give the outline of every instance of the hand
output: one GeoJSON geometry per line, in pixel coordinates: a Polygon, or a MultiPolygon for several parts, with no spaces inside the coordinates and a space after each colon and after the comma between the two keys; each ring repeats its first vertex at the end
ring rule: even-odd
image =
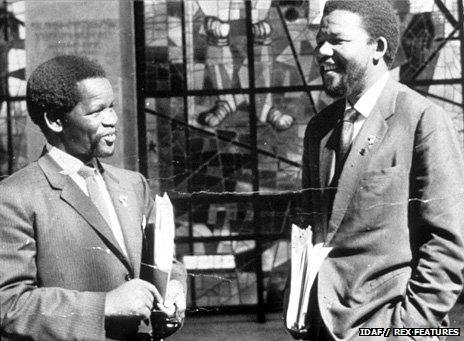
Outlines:
{"type": "Polygon", "coordinates": [[[183,319],[186,308],[186,297],[183,286],[180,281],[176,280],[170,280],[167,286],[166,295],[166,299],[164,300],[164,304],[157,304],[157,307],[164,312],[169,316],[173,316],[177,311],[177,316],[181,316],[183,319]]]}
{"type": "Polygon", "coordinates": [[[138,279],[134,279],[127,282],[107,293],[105,301],[105,318],[112,318],[116,317],[121,318],[128,318],[140,320],[149,318],[155,301],[162,302],[161,296],[155,286],[148,282],[138,279]]]}

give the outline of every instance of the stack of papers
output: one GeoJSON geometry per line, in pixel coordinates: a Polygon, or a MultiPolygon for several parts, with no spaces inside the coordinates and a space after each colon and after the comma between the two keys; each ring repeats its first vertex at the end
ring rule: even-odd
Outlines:
{"type": "Polygon", "coordinates": [[[291,272],[289,300],[286,317],[286,328],[297,333],[307,333],[307,327],[306,323],[310,291],[320,267],[332,248],[330,247],[324,247],[322,242],[313,246],[312,241],[312,236],[311,225],[304,230],[295,225],[292,225],[292,233],[291,244],[292,248],[291,255],[291,272]]]}
{"type": "Polygon", "coordinates": [[[166,298],[166,292],[171,272],[174,254],[174,243],[175,229],[173,209],[171,202],[166,192],[163,197],[156,195],[154,208],[155,212],[155,224],[149,223],[145,230],[145,234],[142,255],[142,259],[141,278],[155,285],[163,298],[166,298]]]}

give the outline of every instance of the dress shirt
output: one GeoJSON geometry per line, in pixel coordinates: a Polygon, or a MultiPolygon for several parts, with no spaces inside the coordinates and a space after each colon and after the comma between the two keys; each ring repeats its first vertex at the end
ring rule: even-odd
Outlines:
{"type": "MultiPolygon", "coordinates": [[[[364,123],[367,119],[379,98],[389,78],[389,72],[385,72],[358,100],[353,106],[346,99],[345,113],[348,108],[353,107],[359,114],[356,120],[353,125],[353,132],[352,143],[356,137],[359,133],[364,123]]],[[[333,150],[331,164],[330,175],[328,184],[331,183],[335,173],[336,154],[333,150]]]]}
{"type": "MultiPolygon", "coordinates": [[[[83,162],[67,153],[49,144],[47,144],[48,155],[62,168],[61,174],[68,175],[88,197],[89,195],[85,179],[77,173],[83,164],[83,162]]],[[[109,213],[110,221],[109,225],[117,242],[127,257],[127,250],[125,245],[124,238],[120,224],[111,198],[103,178],[99,171],[96,179],[96,180],[104,199],[105,204],[109,213]]],[[[94,168],[98,170],[98,166],[94,163],[94,168]]]]}

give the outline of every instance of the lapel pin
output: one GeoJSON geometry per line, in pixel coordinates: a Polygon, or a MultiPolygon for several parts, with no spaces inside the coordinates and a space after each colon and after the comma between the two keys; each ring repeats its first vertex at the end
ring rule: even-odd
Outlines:
{"type": "Polygon", "coordinates": [[[123,195],[122,194],[119,198],[119,200],[123,207],[127,207],[127,196],[123,195]]]}
{"type": "Polygon", "coordinates": [[[368,137],[368,145],[371,146],[375,143],[376,136],[372,135],[368,137]]]}

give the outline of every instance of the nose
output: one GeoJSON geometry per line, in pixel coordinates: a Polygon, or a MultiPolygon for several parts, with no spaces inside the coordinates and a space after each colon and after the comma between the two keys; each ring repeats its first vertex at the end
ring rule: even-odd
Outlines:
{"type": "Polygon", "coordinates": [[[112,107],[108,107],[110,108],[105,109],[102,121],[102,124],[105,126],[115,126],[118,120],[118,117],[115,111],[112,107]]]}
{"type": "Polygon", "coordinates": [[[331,44],[326,41],[316,47],[316,52],[317,60],[320,61],[325,58],[330,57],[333,55],[333,49],[331,44]]]}

